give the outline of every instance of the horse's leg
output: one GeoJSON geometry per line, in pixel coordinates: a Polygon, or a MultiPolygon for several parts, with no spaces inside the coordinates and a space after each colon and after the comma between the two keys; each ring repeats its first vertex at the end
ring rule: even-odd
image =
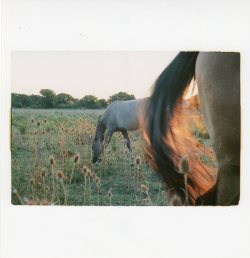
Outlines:
{"type": "Polygon", "coordinates": [[[237,204],[239,199],[240,187],[240,78],[240,71],[239,73],[240,61],[239,54],[235,53],[201,53],[198,57],[196,65],[196,76],[201,106],[201,110],[205,118],[206,124],[218,163],[218,171],[215,191],[216,195],[216,205],[224,205],[237,204]]]}
{"type": "Polygon", "coordinates": [[[130,140],[128,134],[127,130],[122,130],[121,132],[125,140],[127,146],[130,152],[131,150],[132,152],[132,148],[130,140]]]}
{"type": "Polygon", "coordinates": [[[105,140],[105,146],[106,148],[109,143],[114,132],[115,131],[111,130],[108,129],[106,133],[105,140]]]}
{"type": "Polygon", "coordinates": [[[225,161],[219,161],[218,175],[217,182],[218,186],[217,191],[217,205],[234,205],[238,204],[240,195],[240,166],[231,164],[228,160],[223,160],[225,161]]]}

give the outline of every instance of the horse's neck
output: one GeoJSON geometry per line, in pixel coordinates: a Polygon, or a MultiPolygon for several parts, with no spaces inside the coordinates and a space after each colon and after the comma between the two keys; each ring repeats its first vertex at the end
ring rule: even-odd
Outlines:
{"type": "Polygon", "coordinates": [[[100,121],[98,121],[96,129],[95,140],[97,141],[101,141],[101,143],[104,139],[104,135],[105,129],[103,125],[101,125],[100,121]]]}

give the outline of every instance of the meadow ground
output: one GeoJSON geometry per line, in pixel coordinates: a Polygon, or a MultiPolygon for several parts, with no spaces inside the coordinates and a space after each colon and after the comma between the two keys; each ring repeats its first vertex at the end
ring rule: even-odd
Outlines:
{"type": "MultiPolygon", "coordinates": [[[[94,110],[38,109],[12,109],[11,127],[12,131],[11,145],[12,155],[12,204],[75,205],[115,205],[130,206],[153,205],[157,206],[168,205],[166,196],[167,190],[161,179],[149,166],[144,158],[140,131],[129,132],[134,151],[129,152],[120,132],[114,134],[109,145],[105,150],[100,164],[97,168],[91,163],[92,153],[92,143],[95,132],[95,128],[98,117],[105,110],[94,110]]],[[[201,138],[202,134],[197,130],[197,138],[209,145],[209,139],[201,138]]],[[[206,163],[211,163],[214,170],[214,161],[209,160],[205,155],[206,163]]]]}
{"type": "Polygon", "coordinates": [[[139,131],[129,132],[133,147],[133,152],[129,153],[121,133],[115,133],[102,158],[101,164],[97,167],[91,164],[92,152],[91,146],[95,132],[95,128],[98,117],[104,110],[72,110],[12,109],[12,137],[11,141],[12,155],[12,204],[19,204],[92,205],[121,205],[125,206],[142,205],[166,205],[165,188],[157,174],[150,169],[143,155],[139,131]]]}

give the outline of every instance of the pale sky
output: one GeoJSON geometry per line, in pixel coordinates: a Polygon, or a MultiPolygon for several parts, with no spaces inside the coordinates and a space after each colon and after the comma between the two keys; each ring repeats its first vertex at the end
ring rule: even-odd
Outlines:
{"type": "Polygon", "coordinates": [[[81,98],[86,95],[94,95],[99,98],[106,98],[120,91],[124,91],[130,94],[134,94],[138,98],[148,96],[150,87],[162,71],[176,55],[178,52],[148,51],[17,51],[12,53],[11,72],[11,80],[12,92],[27,94],[38,94],[41,89],[49,89],[54,90],[56,94],[63,93],[67,93],[76,98],[81,98]]]}

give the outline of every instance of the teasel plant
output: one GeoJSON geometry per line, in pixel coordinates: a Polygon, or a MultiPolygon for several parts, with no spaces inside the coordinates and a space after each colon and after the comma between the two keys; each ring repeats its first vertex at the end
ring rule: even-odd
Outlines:
{"type": "Polygon", "coordinates": [[[97,191],[97,205],[99,205],[100,201],[100,191],[101,181],[99,177],[97,176],[95,176],[95,180],[97,191]]]}
{"type": "Polygon", "coordinates": [[[78,154],[77,153],[74,157],[74,161],[72,170],[70,175],[69,184],[71,184],[74,174],[75,170],[75,168],[77,165],[78,163],[79,165],[80,159],[80,155],[78,154]]]}
{"type": "Polygon", "coordinates": [[[32,191],[32,200],[35,201],[35,182],[34,178],[31,178],[30,182],[32,191]]]}
{"type": "Polygon", "coordinates": [[[63,172],[61,171],[57,171],[57,177],[59,181],[61,184],[64,197],[64,205],[67,205],[67,195],[65,190],[64,181],[65,177],[63,172]]]}
{"type": "Polygon", "coordinates": [[[52,193],[51,202],[53,203],[55,199],[55,177],[54,172],[55,160],[53,156],[51,156],[50,155],[49,160],[51,166],[51,170],[52,186],[52,193]]]}
{"type": "Polygon", "coordinates": [[[145,184],[141,184],[140,188],[141,190],[141,192],[146,193],[148,199],[150,204],[152,205],[152,203],[153,205],[152,200],[149,194],[149,187],[145,184]]]}
{"type": "Polygon", "coordinates": [[[169,202],[168,206],[182,206],[183,204],[181,199],[180,196],[179,197],[176,193],[174,194],[173,195],[169,200],[169,202]]]}
{"type": "Polygon", "coordinates": [[[109,202],[110,207],[112,204],[112,199],[113,193],[112,192],[112,188],[110,188],[108,192],[109,202]]]}
{"type": "Polygon", "coordinates": [[[48,193],[50,189],[49,190],[49,186],[45,186],[45,198],[47,201],[48,195],[48,193]]]}
{"type": "Polygon", "coordinates": [[[88,169],[86,174],[88,181],[88,199],[89,205],[91,202],[91,179],[93,171],[92,173],[91,169],[88,169]]]}
{"type": "Polygon", "coordinates": [[[59,141],[61,153],[63,167],[65,164],[65,154],[64,156],[65,150],[65,130],[64,125],[61,125],[60,130],[60,141],[59,141]]]}
{"type": "Polygon", "coordinates": [[[45,168],[42,168],[41,173],[41,175],[43,183],[42,182],[43,186],[43,198],[46,199],[47,199],[46,196],[46,192],[45,188],[46,188],[45,180],[46,172],[45,168]]]}
{"type": "Polygon", "coordinates": [[[184,157],[180,160],[179,171],[179,173],[183,175],[184,177],[185,193],[185,204],[188,205],[189,205],[189,201],[188,188],[188,180],[189,166],[188,157],[186,156],[184,157]]]}
{"type": "Polygon", "coordinates": [[[83,166],[83,169],[82,167],[81,171],[84,176],[83,192],[83,196],[84,198],[83,202],[85,205],[86,201],[86,193],[87,179],[87,174],[88,168],[87,166],[83,166]]]}

